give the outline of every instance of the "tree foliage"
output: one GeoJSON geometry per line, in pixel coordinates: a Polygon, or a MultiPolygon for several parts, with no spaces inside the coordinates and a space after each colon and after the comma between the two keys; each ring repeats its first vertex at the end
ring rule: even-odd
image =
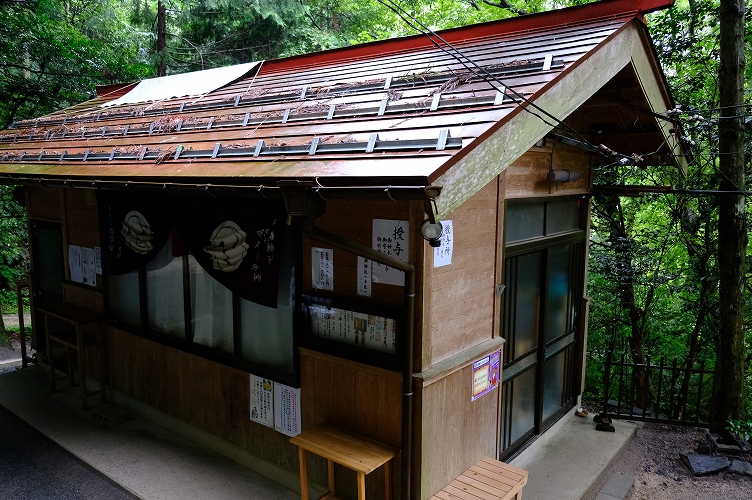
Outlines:
{"type": "MultiPolygon", "coordinates": [[[[724,363],[717,356],[720,341],[718,244],[719,200],[723,194],[717,194],[724,178],[719,169],[718,128],[720,118],[718,65],[719,59],[718,2],[691,0],[649,16],[649,27],[677,107],[669,113],[692,156],[686,178],[675,171],[613,165],[596,172],[596,183],[673,186],[686,194],[647,194],[638,198],[594,200],[593,225],[589,291],[592,301],[589,334],[588,387],[592,396],[600,392],[603,354],[610,348],[639,363],[645,356],[675,358],[685,365],[705,361],[710,367],[724,363]],[[631,297],[619,291],[625,286],[634,288],[631,297]],[[614,219],[620,231],[613,232],[614,219]]],[[[752,414],[752,334],[750,313],[751,289],[746,285],[746,366],[747,414],[752,414]]],[[[746,112],[749,117],[752,74],[747,66],[746,81],[746,112]]],[[[750,174],[750,131],[748,127],[745,158],[746,172],[750,174]]],[[[752,31],[748,10],[746,28],[747,48],[752,47],[752,31]]],[[[748,250],[746,278],[749,283],[751,257],[748,250]]]]}
{"type": "Polygon", "coordinates": [[[142,46],[139,33],[129,27],[114,2],[98,2],[91,0],[70,0],[63,2],[48,0],[38,0],[17,4],[0,6],[0,123],[4,128],[14,120],[40,116],[90,98],[95,85],[112,81],[126,81],[135,79],[147,73],[145,61],[139,58],[139,51],[142,46]]]}

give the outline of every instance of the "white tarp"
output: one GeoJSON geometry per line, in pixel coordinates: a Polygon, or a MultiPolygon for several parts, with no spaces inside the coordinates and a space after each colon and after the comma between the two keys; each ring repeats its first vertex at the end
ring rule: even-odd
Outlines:
{"type": "Polygon", "coordinates": [[[224,86],[245,76],[258,66],[261,62],[252,62],[243,64],[161,77],[143,80],[126,94],[115,100],[102,104],[103,107],[163,100],[174,97],[193,96],[200,96],[224,86]]]}

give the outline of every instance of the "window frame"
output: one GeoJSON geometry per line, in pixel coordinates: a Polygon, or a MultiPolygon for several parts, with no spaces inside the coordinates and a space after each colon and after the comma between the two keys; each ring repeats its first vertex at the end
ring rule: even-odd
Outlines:
{"type": "MultiPolygon", "coordinates": [[[[146,264],[140,265],[137,271],[138,280],[140,319],[139,325],[133,325],[111,316],[109,300],[109,273],[105,271],[103,275],[105,310],[107,314],[106,324],[126,332],[187,353],[296,388],[300,388],[300,371],[299,346],[300,316],[297,312],[300,294],[296,292],[294,296],[292,330],[292,373],[265,366],[242,358],[242,337],[240,312],[242,299],[233,292],[231,301],[232,315],[233,353],[196,343],[193,338],[190,270],[189,255],[187,251],[181,255],[183,274],[183,298],[185,319],[184,324],[185,333],[182,337],[155,330],[149,324],[147,297],[147,279],[146,264]]],[[[300,290],[302,283],[300,270],[302,266],[302,233],[296,223],[289,226],[290,234],[294,284],[295,290],[300,290]]],[[[167,245],[171,244],[169,239],[167,245]]]]}
{"type": "Polygon", "coordinates": [[[310,294],[300,294],[298,298],[301,337],[300,342],[301,346],[315,351],[361,363],[394,371],[401,371],[404,353],[405,329],[406,322],[403,308],[355,300],[326,297],[310,294]],[[396,321],[395,341],[395,349],[394,353],[376,350],[366,347],[328,339],[320,336],[314,335],[312,331],[311,316],[307,308],[311,305],[323,306],[387,318],[396,321]]]}

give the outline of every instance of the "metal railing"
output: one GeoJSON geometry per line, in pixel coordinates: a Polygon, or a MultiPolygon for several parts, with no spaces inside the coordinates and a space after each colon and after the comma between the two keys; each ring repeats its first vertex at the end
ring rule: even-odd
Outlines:
{"type": "Polygon", "coordinates": [[[608,351],[604,373],[604,393],[601,416],[620,419],[702,427],[709,427],[710,417],[711,394],[716,370],[706,368],[704,361],[697,366],[693,363],[680,366],[675,357],[668,365],[661,357],[658,364],[652,364],[649,356],[644,363],[637,363],[625,360],[624,353],[619,360],[613,360],[612,351],[608,351]]]}

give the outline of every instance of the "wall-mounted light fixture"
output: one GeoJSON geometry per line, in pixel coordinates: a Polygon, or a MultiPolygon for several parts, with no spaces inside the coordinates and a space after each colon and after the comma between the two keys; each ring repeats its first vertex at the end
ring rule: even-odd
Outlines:
{"type": "Polygon", "coordinates": [[[431,222],[428,218],[422,222],[420,229],[421,234],[424,239],[428,241],[431,247],[441,247],[441,242],[440,240],[443,233],[443,227],[441,222],[431,222]]]}
{"type": "Polygon", "coordinates": [[[547,176],[547,180],[551,182],[558,183],[562,183],[579,180],[581,177],[581,173],[576,171],[564,170],[550,170],[547,176]]]}

